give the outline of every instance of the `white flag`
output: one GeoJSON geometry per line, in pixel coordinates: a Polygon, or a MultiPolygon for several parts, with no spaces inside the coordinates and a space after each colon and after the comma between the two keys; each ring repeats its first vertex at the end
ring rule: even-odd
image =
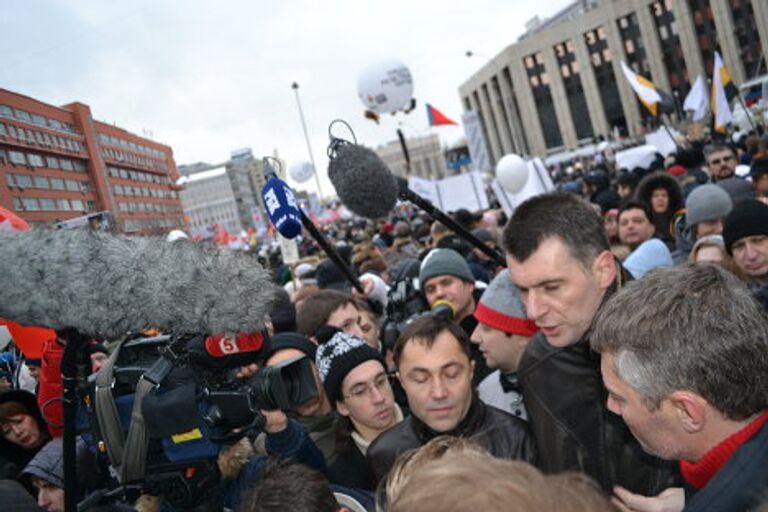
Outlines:
{"type": "Polygon", "coordinates": [[[686,111],[693,111],[693,121],[699,121],[705,117],[708,111],[708,95],[706,83],[703,75],[699,75],[690,91],[684,100],[683,109],[686,111]]]}
{"type": "Polygon", "coordinates": [[[637,74],[622,61],[621,65],[623,73],[642,104],[655,116],[657,115],[657,106],[662,99],[659,93],[651,82],[645,78],[637,74]]]}
{"type": "Polygon", "coordinates": [[[733,118],[728,98],[726,91],[726,87],[733,86],[729,73],[725,67],[719,52],[715,52],[714,59],[714,65],[712,81],[711,104],[715,120],[714,125],[715,130],[722,133],[726,132],[728,124],[732,122],[733,118]]]}

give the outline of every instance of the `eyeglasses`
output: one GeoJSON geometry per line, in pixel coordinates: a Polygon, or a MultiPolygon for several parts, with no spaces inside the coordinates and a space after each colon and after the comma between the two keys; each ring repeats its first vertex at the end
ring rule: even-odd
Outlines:
{"type": "Polygon", "coordinates": [[[374,388],[381,394],[383,394],[386,388],[389,387],[389,377],[385,374],[381,374],[376,377],[372,383],[359,384],[353,387],[349,394],[343,396],[346,398],[356,400],[369,399],[373,397],[374,388]]]}
{"type": "Polygon", "coordinates": [[[708,165],[718,165],[721,163],[729,162],[733,160],[735,158],[732,156],[724,156],[724,157],[716,159],[711,160],[708,165]]]}

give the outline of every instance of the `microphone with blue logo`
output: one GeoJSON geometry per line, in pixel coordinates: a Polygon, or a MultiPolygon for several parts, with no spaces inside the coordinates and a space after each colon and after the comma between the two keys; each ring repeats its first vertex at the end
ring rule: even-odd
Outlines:
{"type": "Polygon", "coordinates": [[[271,223],[282,236],[288,239],[293,239],[301,233],[302,226],[307,229],[311,236],[321,247],[329,258],[341,272],[350,284],[361,293],[365,293],[362,285],[334,248],[306,215],[297,203],[293,190],[281,179],[277,175],[271,163],[272,159],[280,166],[279,162],[271,157],[263,157],[263,164],[264,171],[267,181],[262,190],[262,197],[266,211],[271,223]]]}
{"type": "MultiPolygon", "coordinates": [[[[264,206],[271,223],[284,238],[291,239],[297,237],[301,232],[302,226],[301,211],[296,201],[294,193],[288,185],[273,173],[262,189],[262,197],[264,206]]],[[[267,168],[268,163],[265,163],[265,171],[267,168]]]]}

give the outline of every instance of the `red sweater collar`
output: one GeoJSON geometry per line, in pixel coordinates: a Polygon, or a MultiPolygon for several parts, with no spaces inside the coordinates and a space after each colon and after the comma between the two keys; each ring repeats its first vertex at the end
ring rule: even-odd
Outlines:
{"type": "Polygon", "coordinates": [[[738,448],[754,436],[768,420],[768,411],[766,411],[742,429],[721,442],[704,455],[698,462],[680,461],[681,472],[686,481],[696,489],[701,489],[707,485],[709,481],[730,458],[738,448]]]}

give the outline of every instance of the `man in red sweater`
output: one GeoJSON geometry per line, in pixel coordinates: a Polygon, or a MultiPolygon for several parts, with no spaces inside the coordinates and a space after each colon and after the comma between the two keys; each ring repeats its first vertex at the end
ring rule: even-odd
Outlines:
{"type": "MultiPolygon", "coordinates": [[[[687,265],[652,271],[641,280],[630,283],[613,297],[598,314],[591,339],[592,348],[602,354],[602,375],[608,394],[608,409],[621,416],[645,451],[668,460],[678,460],[685,483],[684,493],[665,491],[661,497],[678,501],[670,509],[726,511],[749,510],[762,502],[768,490],[768,322],[747,287],[729,272],[715,265],[687,265]]],[[[629,496],[624,505],[633,510],[645,510],[632,502],[638,496],[629,496]]]]}

